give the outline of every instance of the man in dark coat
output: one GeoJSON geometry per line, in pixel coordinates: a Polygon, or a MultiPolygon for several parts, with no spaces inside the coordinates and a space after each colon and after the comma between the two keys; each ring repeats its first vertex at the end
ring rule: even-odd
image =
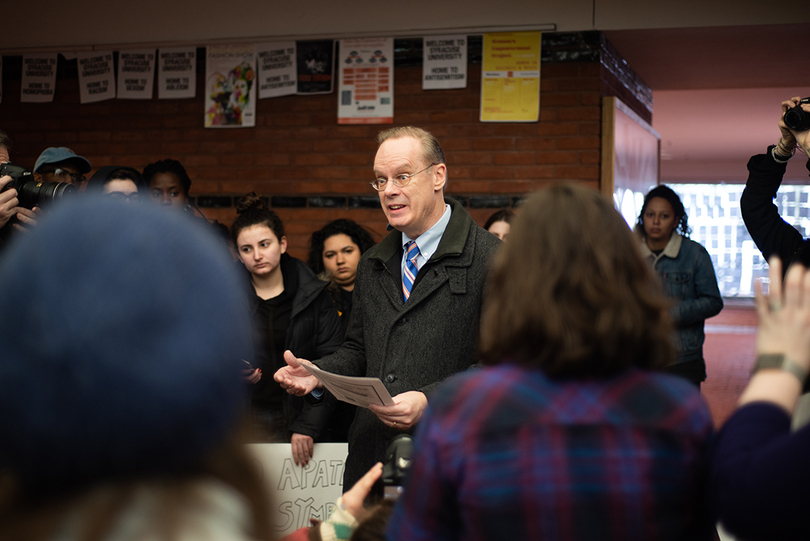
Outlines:
{"type": "MultiPolygon", "coordinates": [[[[349,433],[349,453],[344,474],[344,487],[351,487],[375,462],[383,460],[386,446],[393,437],[403,431],[411,432],[426,408],[431,391],[444,379],[475,364],[483,292],[490,261],[500,242],[476,224],[459,203],[444,198],[447,170],[442,149],[435,137],[420,128],[402,127],[384,131],[378,135],[379,146],[374,163],[375,181],[371,184],[379,193],[381,204],[392,231],[383,241],[365,253],[358,266],[351,319],[344,344],[335,353],[314,362],[323,370],[350,376],[379,377],[395,401],[394,406],[374,406],[358,410],[349,433]]],[[[275,379],[292,394],[307,394],[318,386],[317,380],[297,364],[308,361],[285,352],[289,366],[276,372],[275,379]]]]}

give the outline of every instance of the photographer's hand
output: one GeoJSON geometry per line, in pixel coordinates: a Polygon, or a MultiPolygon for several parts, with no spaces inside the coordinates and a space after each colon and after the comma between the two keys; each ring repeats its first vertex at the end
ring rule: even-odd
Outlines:
{"type": "Polygon", "coordinates": [[[791,155],[795,146],[798,146],[810,159],[810,130],[799,132],[792,131],[784,124],[784,114],[788,109],[798,105],[804,111],[810,114],[810,104],[803,104],[799,105],[801,98],[794,97],[789,100],[782,102],[782,116],[779,122],[779,127],[782,134],[781,138],[777,146],[776,152],[782,155],[791,155]]]}
{"type": "Polygon", "coordinates": [[[5,226],[8,221],[17,213],[19,203],[17,197],[17,192],[12,188],[3,191],[12,180],[11,176],[0,177],[0,227],[5,226]]]}
{"type": "Polygon", "coordinates": [[[16,207],[16,215],[19,222],[13,225],[16,230],[21,231],[27,231],[38,223],[38,216],[37,216],[41,209],[37,206],[32,209],[28,209],[23,207],[16,207]]]}

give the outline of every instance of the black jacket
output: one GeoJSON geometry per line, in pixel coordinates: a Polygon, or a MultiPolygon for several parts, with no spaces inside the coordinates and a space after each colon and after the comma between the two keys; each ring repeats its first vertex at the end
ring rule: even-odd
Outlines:
{"type": "MultiPolygon", "coordinates": [[[[303,262],[282,253],[280,262],[286,290],[290,284],[295,287],[290,320],[285,339],[284,349],[289,349],[295,356],[307,359],[320,357],[331,353],[339,347],[343,339],[343,332],[336,308],[326,288],[328,283],[319,280],[303,262]]],[[[331,396],[319,401],[307,399],[284,393],[283,406],[285,425],[291,433],[298,433],[310,436],[318,442],[322,439],[328,427],[336,402],[331,396]]],[[[256,316],[260,301],[248,279],[251,310],[256,322],[257,335],[263,332],[272,332],[265,327],[269,324],[256,316]]],[[[263,379],[267,380],[266,384],[279,385],[273,381],[274,371],[264,370],[263,379]]],[[[260,342],[261,336],[256,336],[257,347],[261,347],[260,342]]]]}

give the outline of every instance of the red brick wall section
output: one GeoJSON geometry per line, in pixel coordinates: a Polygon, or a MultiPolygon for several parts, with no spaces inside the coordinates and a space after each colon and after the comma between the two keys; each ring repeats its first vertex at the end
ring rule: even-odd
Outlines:
{"type": "MultiPolygon", "coordinates": [[[[58,80],[55,102],[48,104],[20,104],[20,81],[6,81],[0,112],[0,125],[13,139],[12,161],[30,168],[41,151],[48,146],[68,146],[98,167],[112,164],[129,165],[141,169],[150,162],[169,157],[182,161],[192,180],[191,195],[239,195],[253,190],[268,196],[375,195],[369,185],[377,131],[388,126],[371,125],[351,126],[336,124],[337,95],[292,96],[258,101],[255,129],[203,129],[203,80],[198,76],[197,99],[158,101],[116,100],[80,105],[77,79],[58,80]]],[[[599,62],[542,64],[540,122],[522,123],[479,123],[480,64],[470,65],[467,89],[422,91],[420,66],[395,69],[395,124],[413,124],[434,132],[445,149],[449,170],[448,194],[469,197],[500,195],[517,197],[556,181],[575,181],[599,188],[601,94],[605,91],[599,62]]],[[[314,208],[276,208],[287,229],[291,254],[304,258],[310,233],[331,219],[349,217],[370,228],[381,239],[386,224],[380,209],[314,208]]],[[[206,217],[230,224],[236,211],[232,208],[202,208],[206,217]]],[[[481,224],[495,209],[470,208],[472,216],[481,224]]]]}

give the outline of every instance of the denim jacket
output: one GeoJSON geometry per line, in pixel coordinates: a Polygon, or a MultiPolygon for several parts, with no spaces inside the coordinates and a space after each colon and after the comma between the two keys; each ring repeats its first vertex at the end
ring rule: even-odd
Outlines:
{"type": "Polygon", "coordinates": [[[670,316],[674,325],[673,344],[676,354],[675,364],[701,358],[704,339],[704,320],[721,312],[723,301],[718,288],[716,276],[709,254],[702,245],[673,232],[671,238],[663,251],[657,256],[649,250],[646,242],[642,241],[641,246],[642,253],[651,263],[653,268],[661,277],[664,293],[677,302],[670,308],[670,316]]]}

